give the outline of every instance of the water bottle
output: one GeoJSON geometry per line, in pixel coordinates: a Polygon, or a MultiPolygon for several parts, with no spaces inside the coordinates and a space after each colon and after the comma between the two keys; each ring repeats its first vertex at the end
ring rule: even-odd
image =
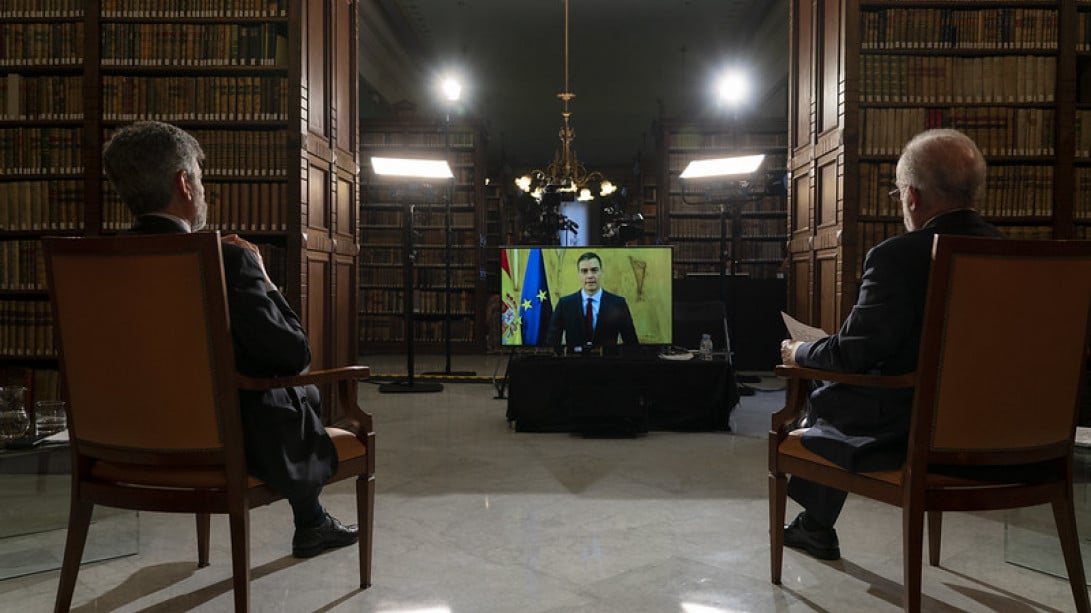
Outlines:
{"type": "Polygon", "coordinates": [[[700,341],[698,355],[701,360],[711,360],[712,356],[713,345],[710,334],[703,334],[700,341]]]}

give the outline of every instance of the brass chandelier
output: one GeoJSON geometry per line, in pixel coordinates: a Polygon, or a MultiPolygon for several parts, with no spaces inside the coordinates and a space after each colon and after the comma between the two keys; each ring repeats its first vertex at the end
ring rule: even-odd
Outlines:
{"type": "Polygon", "coordinates": [[[556,151],[553,161],[543,170],[534,170],[529,174],[515,179],[516,186],[540,201],[546,192],[560,192],[562,200],[573,200],[588,201],[594,198],[591,193],[591,185],[598,183],[600,196],[607,196],[615,191],[616,187],[599,172],[589,172],[578,160],[571,146],[575,136],[570,120],[572,114],[569,108],[569,103],[576,95],[569,90],[569,1],[565,0],[564,29],[564,91],[556,95],[562,102],[562,123],[559,133],[561,147],[556,151]]]}

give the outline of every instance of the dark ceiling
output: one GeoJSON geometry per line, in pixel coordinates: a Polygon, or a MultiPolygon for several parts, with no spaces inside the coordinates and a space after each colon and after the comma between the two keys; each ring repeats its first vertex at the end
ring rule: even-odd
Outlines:
{"type": "MultiPolygon", "coordinates": [[[[570,105],[575,132],[574,151],[587,167],[631,165],[639,152],[646,158],[654,153],[653,122],[660,117],[675,119],[706,119],[724,116],[728,112],[716,106],[713,84],[718,73],[735,64],[748,68],[755,86],[746,114],[786,115],[787,0],[569,0],[569,86],[576,96],[570,105]]],[[[465,83],[460,114],[482,118],[488,131],[490,156],[517,170],[546,165],[558,147],[562,104],[557,95],[564,88],[564,0],[379,0],[407,52],[420,67],[419,78],[434,82],[442,73],[460,72],[465,83]]],[[[421,87],[416,102],[420,112],[443,114],[433,87],[421,87]]]]}

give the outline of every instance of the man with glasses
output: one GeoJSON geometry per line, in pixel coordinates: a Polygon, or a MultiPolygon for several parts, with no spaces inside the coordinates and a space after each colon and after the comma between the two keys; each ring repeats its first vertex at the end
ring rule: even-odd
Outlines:
{"type": "MultiPolygon", "coordinates": [[[[986,163],[974,142],[957,130],[937,129],[919,133],[905,146],[896,166],[896,188],[890,194],[900,202],[907,233],[884,241],[867,252],[857,301],[838,333],[813,342],[782,341],[782,363],[838,372],[901,375],[916,368],[934,234],[949,234],[999,237],[1004,236],[973,209],[985,186],[986,163]]],[[[913,389],[879,389],[827,383],[812,391],[801,442],[808,449],[846,469],[859,472],[896,469],[904,463],[913,395],[913,389]]],[[[785,545],[803,550],[818,559],[835,560],[841,556],[834,526],[846,498],[846,492],[792,477],[788,485],[788,495],[805,508],[785,529],[785,545]]]]}

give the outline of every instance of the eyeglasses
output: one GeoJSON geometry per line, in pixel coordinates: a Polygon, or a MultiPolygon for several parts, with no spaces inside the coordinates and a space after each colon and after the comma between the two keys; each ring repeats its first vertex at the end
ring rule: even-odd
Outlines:
{"type": "Polygon", "coordinates": [[[888,195],[893,202],[900,204],[901,200],[902,189],[896,186],[888,192],[888,195]]]}

